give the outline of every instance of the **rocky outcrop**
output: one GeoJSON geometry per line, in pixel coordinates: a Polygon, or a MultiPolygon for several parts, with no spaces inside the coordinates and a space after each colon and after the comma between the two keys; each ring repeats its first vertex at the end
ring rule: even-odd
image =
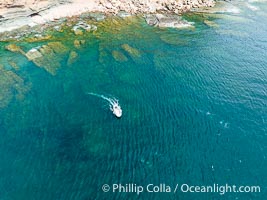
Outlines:
{"type": "Polygon", "coordinates": [[[188,11],[192,8],[205,7],[210,7],[214,5],[214,0],[133,0],[129,1],[125,0],[100,0],[100,6],[102,6],[104,11],[106,12],[115,13],[115,14],[121,11],[125,11],[125,12],[133,14],[144,13],[155,13],[159,12],[170,13],[174,13],[179,14],[183,12],[188,11]]]}
{"type": "Polygon", "coordinates": [[[32,0],[26,0],[22,1],[18,0],[4,0],[4,1],[0,3],[0,21],[3,21],[15,19],[19,18],[32,17],[36,15],[40,12],[48,9],[56,5],[62,1],[56,0],[57,1],[43,0],[38,0],[40,1],[32,0]]]}
{"type": "Polygon", "coordinates": [[[12,30],[18,27],[20,27],[26,25],[32,26],[36,25],[35,21],[40,17],[40,13],[58,5],[61,3],[67,2],[68,1],[56,0],[23,0],[25,1],[17,0],[5,0],[0,2],[0,24],[1,28],[0,32],[12,30]]]}
{"type": "MultiPolygon", "coordinates": [[[[1,28],[0,32],[8,31],[23,26],[33,26],[37,24],[43,24],[49,21],[58,19],[64,17],[68,17],[80,14],[86,12],[96,12],[98,11],[107,14],[115,14],[121,16],[127,16],[130,14],[142,14],[171,13],[180,14],[194,8],[205,7],[210,7],[214,5],[215,0],[128,0],[92,0],[88,1],[80,0],[25,0],[21,1],[17,0],[4,0],[0,2],[0,24],[1,28]]],[[[96,27],[88,27],[81,24],[77,27],[76,31],[78,35],[82,33],[81,28],[88,28],[93,29],[96,27]]]]}
{"type": "Polygon", "coordinates": [[[192,25],[192,23],[182,19],[181,17],[177,15],[173,15],[167,14],[168,15],[158,14],[148,14],[150,15],[146,15],[146,22],[150,25],[162,28],[168,27],[177,28],[184,28],[191,27],[192,25]]]}
{"type": "Polygon", "coordinates": [[[83,31],[88,31],[86,32],[95,31],[97,30],[97,26],[88,24],[86,22],[80,21],[79,21],[72,29],[76,36],[77,35],[82,35],[83,33],[83,31]]]}

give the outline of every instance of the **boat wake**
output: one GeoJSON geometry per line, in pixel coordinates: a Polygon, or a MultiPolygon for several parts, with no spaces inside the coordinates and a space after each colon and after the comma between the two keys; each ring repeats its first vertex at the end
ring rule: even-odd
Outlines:
{"type": "Polygon", "coordinates": [[[120,118],[122,115],[122,110],[119,104],[117,99],[113,98],[109,98],[103,95],[98,94],[94,93],[87,93],[87,94],[95,96],[103,99],[109,102],[109,105],[110,109],[116,117],[120,118]]]}

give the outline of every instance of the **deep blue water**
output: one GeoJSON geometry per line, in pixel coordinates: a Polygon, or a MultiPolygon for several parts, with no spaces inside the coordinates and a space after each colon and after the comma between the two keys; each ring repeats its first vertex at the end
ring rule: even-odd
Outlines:
{"type": "MultiPolygon", "coordinates": [[[[261,10],[251,11],[240,1],[241,13],[234,15],[220,15],[205,17],[218,25],[213,27],[206,25],[200,15],[189,14],[184,18],[195,23],[195,28],[182,30],[150,28],[143,20],[131,21],[128,26],[111,24],[113,28],[100,29],[95,33],[77,38],[87,40],[80,49],[73,48],[73,39],[65,40],[60,36],[52,40],[61,42],[79,55],[77,61],[68,66],[66,64],[68,56],[63,56],[60,61],[61,67],[54,76],[28,60],[21,54],[7,52],[4,48],[7,43],[1,43],[0,64],[5,67],[1,70],[1,87],[0,100],[7,103],[0,103],[0,200],[6,200],[67,199],[76,200],[99,199],[221,199],[264,200],[267,194],[267,61],[267,36],[266,3],[254,3],[261,10]],[[157,184],[164,183],[173,187],[177,184],[202,185],[258,185],[262,188],[260,193],[229,193],[222,195],[215,193],[143,193],[139,195],[135,193],[103,192],[101,188],[103,184],[114,184],[117,183],[126,184],[133,183],[144,186],[150,183],[157,184]],[[88,95],[88,91],[118,98],[123,110],[123,118],[116,119],[109,110],[107,103],[101,99],[88,95]],[[138,50],[138,54],[131,54],[121,47],[124,43],[138,50]],[[128,59],[120,62],[114,59],[114,50],[123,54],[128,59]],[[23,81],[6,78],[7,71],[11,71],[21,77],[23,81]],[[10,66],[10,61],[16,62],[20,69],[16,70],[10,66]]],[[[33,47],[47,43],[33,43],[19,42],[18,44],[26,51],[33,47]]]]}

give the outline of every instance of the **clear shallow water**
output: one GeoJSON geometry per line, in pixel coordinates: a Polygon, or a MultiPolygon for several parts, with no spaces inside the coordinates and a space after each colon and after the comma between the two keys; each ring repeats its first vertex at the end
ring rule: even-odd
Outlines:
{"type": "MultiPolygon", "coordinates": [[[[20,88],[29,88],[21,97],[16,95],[22,90],[12,86],[9,95],[9,103],[0,109],[0,129],[1,133],[0,146],[0,193],[1,199],[125,199],[262,199],[266,196],[267,140],[267,63],[266,59],[267,41],[267,22],[262,15],[266,10],[266,6],[255,13],[241,5],[242,12],[238,15],[224,17],[220,15],[209,19],[216,23],[219,27],[208,27],[200,16],[188,15],[187,19],[195,22],[196,28],[191,30],[159,30],[148,26],[142,21],[133,22],[126,26],[110,28],[98,34],[87,36],[85,46],[75,51],[79,54],[77,62],[66,67],[67,56],[61,59],[62,66],[55,76],[29,62],[21,55],[4,51],[5,43],[1,44],[1,63],[6,69],[10,68],[7,61],[14,60],[21,68],[15,72],[25,81],[19,83],[20,88]],[[263,192],[242,194],[231,193],[221,196],[215,193],[203,194],[180,193],[176,194],[156,193],[144,193],[138,196],[134,193],[103,193],[100,188],[106,183],[135,183],[140,185],[165,183],[171,185],[186,183],[194,185],[226,184],[245,185],[260,185],[263,192]],[[86,94],[92,92],[114,96],[118,98],[123,109],[123,117],[119,120],[115,118],[108,109],[106,102],[86,94]],[[112,55],[114,49],[126,55],[127,61],[122,62],[116,61],[112,55]],[[122,48],[123,43],[139,50],[139,54],[130,54],[122,48]]],[[[18,43],[26,50],[43,43],[18,43]]],[[[67,42],[59,36],[56,40],[73,49],[71,37],[67,42]]],[[[1,88],[11,88],[3,81],[1,88]]]]}

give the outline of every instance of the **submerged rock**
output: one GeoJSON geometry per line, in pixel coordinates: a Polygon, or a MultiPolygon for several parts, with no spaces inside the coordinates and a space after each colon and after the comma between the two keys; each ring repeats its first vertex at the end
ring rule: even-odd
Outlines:
{"type": "Polygon", "coordinates": [[[56,54],[66,54],[69,50],[67,47],[60,42],[49,42],[48,45],[56,54]]]}
{"type": "Polygon", "coordinates": [[[164,42],[168,44],[175,45],[187,45],[187,43],[183,37],[183,39],[179,38],[178,34],[174,34],[169,33],[165,34],[164,34],[160,36],[160,39],[164,42]]]}
{"type": "Polygon", "coordinates": [[[85,40],[74,40],[73,45],[74,43],[74,47],[78,49],[82,47],[81,46],[85,44],[85,40]]]}
{"type": "Polygon", "coordinates": [[[124,62],[128,60],[126,56],[121,52],[119,51],[113,50],[112,53],[113,58],[117,61],[122,62],[124,62]]]}
{"type": "Polygon", "coordinates": [[[30,90],[31,86],[30,84],[25,84],[23,79],[18,75],[14,72],[10,70],[6,70],[3,65],[0,65],[0,88],[1,86],[0,95],[0,108],[3,108],[7,106],[15,96],[15,98],[21,100],[23,99],[25,94],[30,90]]]}
{"type": "Polygon", "coordinates": [[[123,50],[124,49],[131,57],[141,57],[141,54],[138,49],[132,47],[127,44],[124,44],[121,46],[123,50]]]}
{"type": "Polygon", "coordinates": [[[67,63],[68,66],[72,65],[73,63],[77,61],[78,55],[75,51],[71,51],[69,55],[69,57],[67,63]]]}
{"type": "Polygon", "coordinates": [[[5,45],[5,49],[10,51],[13,52],[17,52],[22,54],[26,54],[25,53],[21,48],[22,47],[20,47],[15,44],[10,44],[6,46],[5,45]]]}
{"type": "Polygon", "coordinates": [[[66,55],[69,51],[69,49],[61,43],[59,42],[51,42],[46,45],[44,45],[40,47],[31,49],[25,55],[28,59],[28,60],[32,61],[39,67],[43,68],[52,75],[56,75],[57,70],[62,67],[61,66],[61,61],[63,60],[63,56],[66,55]]]}
{"type": "Polygon", "coordinates": [[[60,61],[59,59],[50,47],[46,45],[43,45],[39,50],[42,56],[40,57],[38,57],[32,60],[36,65],[43,68],[52,75],[56,75],[57,70],[61,67],[60,61]]]}
{"type": "Polygon", "coordinates": [[[248,33],[236,30],[218,30],[215,32],[221,35],[228,35],[238,37],[248,37],[249,35],[248,33]]]}
{"type": "Polygon", "coordinates": [[[17,65],[18,64],[13,61],[10,61],[8,62],[11,67],[15,70],[17,71],[21,68],[17,65]]]}
{"type": "Polygon", "coordinates": [[[29,50],[25,55],[28,59],[29,60],[31,61],[37,58],[42,57],[42,55],[36,48],[32,48],[34,49],[29,50]]]}
{"type": "Polygon", "coordinates": [[[8,78],[4,69],[3,65],[0,65],[0,84],[1,88],[0,93],[0,108],[3,108],[7,106],[11,100],[12,98],[12,92],[10,88],[10,85],[13,84],[13,81],[8,78]]]}
{"type": "Polygon", "coordinates": [[[100,46],[99,49],[99,57],[98,61],[103,64],[104,63],[106,62],[108,55],[108,54],[104,49],[104,48],[100,46]]]}
{"type": "Polygon", "coordinates": [[[83,35],[83,31],[81,29],[75,28],[73,30],[75,35],[83,35]]]}
{"type": "Polygon", "coordinates": [[[207,26],[215,28],[219,27],[220,26],[216,23],[212,21],[208,20],[204,20],[204,22],[207,26]]]}

